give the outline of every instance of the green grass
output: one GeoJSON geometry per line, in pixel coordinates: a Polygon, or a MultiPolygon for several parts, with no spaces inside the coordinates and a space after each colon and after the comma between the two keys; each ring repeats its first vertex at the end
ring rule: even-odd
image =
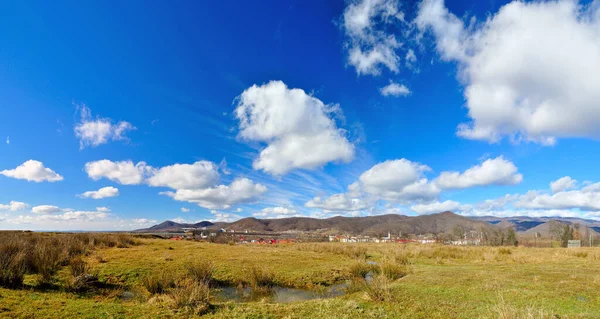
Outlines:
{"type": "Polygon", "coordinates": [[[338,243],[277,245],[273,246],[239,245],[234,246],[193,242],[143,239],[141,244],[125,248],[114,247],[97,249],[83,258],[104,286],[87,293],[71,292],[60,285],[72,276],[70,266],[63,267],[53,278],[59,287],[48,288],[36,287],[37,275],[25,275],[25,288],[0,288],[0,318],[159,318],[187,318],[192,317],[227,318],[600,318],[600,273],[596,270],[600,259],[600,249],[518,248],[507,249],[488,247],[462,247],[385,244],[346,244],[338,243]],[[218,302],[204,286],[192,283],[203,283],[207,277],[217,283],[252,283],[252,277],[266,277],[270,283],[283,286],[308,288],[326,286],[355,277],[366,263],[365,259],[378,263],[365,268],[380,269],[376,285],[349,290],[348,294],[341,297],[284,304],[271,304],[264,302],[218,302]],[[163,293],[151,294],[144,285],[145,278],[166,271],[176,279],[176,285],[167,287],[163,293]]]}

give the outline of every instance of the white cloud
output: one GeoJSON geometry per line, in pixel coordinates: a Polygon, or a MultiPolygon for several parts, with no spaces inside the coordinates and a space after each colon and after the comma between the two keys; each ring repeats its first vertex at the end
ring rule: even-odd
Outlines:
{"type": "Polygon", "coordinates": [[[110,212],[110,208],[106,207],[96,207],[96,210],[99,212],[110,212]]]}
{"type": "Polygon", "coordinates": [[[59,212],[63,211],[62,210],[62,209],[56,206],[50,205],[39,205],[41,206],[36,206],[32,208],[32,212],[36,214],[51,214],[59,212]]]}
{"type": "Polygon", "coordinates": [[[518,171],[517,167],[511,162],[501,156],[494,159],[488,159],[481,164],[467,169],[464,173],[454,172],[442,172],[434,182],[442,189],[461,189],[479,186],[498,185],[513,185],[518,184],[522,181],[523,177],[518,171]]]}
{"type": "Polygon", "coordinates": [[[39,220],[62,221],[90,221],[104,219],[109,215],[105,212],[97,211],[67,211],[61,214],[47,214],[39,216],[39,220]]]}
{"type": "Polygon", "coordinates": [[[354,66],[358,75],[380,75],[382,66],[395,73],[399,72],[400,58],[396,52],[401,46],[392,32],[388,32],[387,28],[392,28],[399,22],[404,22],[404,15],[399,9],[399,0],[356,0],[350,2],[344,11],[342,27],[348,40],[346,46],[348,53],[348,64],[354,66]]]}
{"type": "Polygon", "coordinates": [[[405,58],[406,62],[406,66],[410,68],[416,63],[417,59],[415,52],[411,49],[409,49],[407,53],[405,58]]]}
{"type": "Polygon", "coordinates": [[[27,209],[29,206],[29,205],[23,202],[15,201],[10,201],[10,203],[8,204],[0,204],[0,210],[20,211],[21,210],[27,209]]]}
{"type": "Polygon", "coordinates": [[[461,203],[454,201],[448,200],[443,202],[435,202],[427,204],[418,204],[411,207],[411,211],[412,210],[419,214],[427,214],[438,213],[448,211],[457,212],[455,213],[462,212],[468,212],[472,209],[472,205],[462,205],[461,203]]]}
{"type": "Polygon", "coordinates": [[[600,192],[594,191],[588,191],[585,189],[580,190],[564,191],[550,195],[536,191],[530,191],[524,195],[520,196],[519,200],[512,205],[517,208],[536,209],[578,209],[587,211],[596,210],[600,210],[600,192]]]}
{"type": "Polygon", "coordinates": [[[157,220],[148,219],[144,218],[136,218],[138,219],[133,219],[131,220],[135,225],[139,227],[150,226],[157,224],[157,220]]]}
{"type": "Polygon", "coordinates": [[[261,170],[274,175],[283,175],[294,169],[313,169],[335,161],[349,162],[354,156],[354,145],[349,142],[345,135],[345,131],[337,128],[336,123],[332,116],[342,114],[338,105],[328,105],[299,89],[289,89],[282,81],[272,81],[261,86],[254,85],[246,90],[238,97],[235,112],[236,118],[240,121],[239,128],[239,137],[244,140],[268,143],[253,164],[254,169],[261,170]]]}
{"type": "Polygon", "coordinates": [[[407,96],[411,94],[411,92],[405,85],[401,85],[393,82],[389,82],[391,83],[380,89],[382,95],[385,96],[407,96]]]}
{"type": "Polygon", "coordinates": [[[43,163],[35,160],[28,160],[14,169],[0,171],[0,174],[9,177],[17,179],[24,179],[28,181],[41,182],[46,181],[51,182],[62,181],[63,177],[54,171],[48,168],[44,167],[43,163]]]}
{"type": "Polygon", "coordinates": [[[147,166],[145,162],[140,162],[134,165],[131,160],[116,162],[104,159],[99,161],[89,162],[85,164],[85,170],[89,177],[94,180],[98,180],[104,178],[126,185],[134,185],[143,183],[145,179],[146,175],[148,175],[152,169],[151,167],[147,166]]]}
{"type": "Polygon", "coordinates": [[[553,193],[561,192],[567,190],[575,188],[577,184],[577,181],[568,176],[566,176],[550,183],[550,187],[553,193]]]}
{"type": "Polygon", "coordinates": [[[191,211],[190,210],[190,209],[183,207],[181,207],[180,211],[186,213],[191,211]]]}
{"type": "Polygon", "coordinates": [[[505,196],[495,199],[488,199],[483,201],[476,204],[476,209],[480,211],[492,211],[504,209],[509,203],[513,202],[518,199],[519,194],[510,195],[512,194],[506,194],[505,196]]]}
{"type": "Polygon", "coordinates": [[[270,219],[286,218],[293,217],[301,216],[296,210],[292,208],[282,207],[267,207],[258,212],[252,214],[254,217],[270,219]]]}
{"type": "Polygon", "coordinates": [[[468,27],[444,6],[443,0],[424,0],[420,5],[416,24],[421,31],[431,30],[435,38],[437,50],[443,60],[458,62],[459,78],[465,86],[464,95],[472,122],[461,124],[458,128],[458,135],[467,138],[495,142],[507,136],[513,141],[532,141],[544,144],[554,144],[557,138],[578,137],[598,139],[600,135],[600,109],[597,104],[600,99],[600,63],[598,59],[600,48],[600,6],[595,2],[586,5],[573,1],[555,1],[511,2],[479,24],[473,23],[468,27]]]}
{"type": "Polygon", "coordinates": [[[198,161],[192,164],[176,164],[163,167],[154,171],[148,181],[149,186],[164,186],[176,189],[192,189],[203,188],[215,185],[219,179],[218,166],[211,162],[207,161],[198,161]]]}
{"type": "Polygon", "coordinates": [[[341,193],[332,195],[326,198],[319,197],[315,197],[304,204],[306,207],[313,208],[317,208],[322,209],[328,211],[358,211],[368,209],[366,208],[372,207],[374,203],[365,201],[359,198],[353,198],[349,196],[349,194],[341,193]]]}
{"type": "Polygon", "coordinates": [[[428,166],[405,159],[390,160],[377,164],[362,174],[359,178],[360,185],[365,192],[387,200],[404,202],[417,201],[430,201],[435,199],[439,196],[440,190],[435,184],[429,182],[424,176],[425,172],[432,171],[428,166]]]}
{"type": "Polygon", "coordinates": [[[80,150],[88,146],[95,147],[99,145],[107,143],[110,140],[121,140],[126,139],[125,134],[128,131],[137,129],[130,123],[123,121],[113,124],[112,120],[108,118],[100,118],[92,119],[91,112],[89,108],[85,105],[79,105],[79,109],[81,117],[80,122],[76,124],[74,129],[76,137],[80,140],[80,150]]]}
{"type": "Polygon", "coordinates": [[[228,222],[228,223],[236,221],[243,218],[242,216],[236,214],[230,213],[221,212],[214,210],[210,211],[212,212],[210,213],[214,215],[214,218],[209,221],[214,222],[228,222]]]}
{"type": "Polygon", "coordinates": [[[100,199],[118,196],[119,195],[119,191],[117,188],[109,186],[110,187],[103,187],[96,191],[87,191],[79,195],[81,197],[85,198],[100,199]]]}
{"type": "Polygon", "coordinates": [[[6,138],[6,144],[10,144],[10,138],[8,135],[6,138]]]}
{"type": "Polygon", "coordinates": [[[489,215],[502,217],[511,216],[529,216],[533,217],[550,216],[573,217],[580,217],[593,216],[596,212],[600,211],[600,183],[596,183],[574,190],[558,190],[550,194],[545,191],[531,190],[524,194],[508,194],[502,197],[495,199],[489,199],[474,205],[474,208],[466,213],[470,215],[483,216],[489,215]]]}
{"type": "Polygon", "coordinates": [[[202,189],[178,189],[174,192],[170,191],[166,192],[161,192],[161,194],[169,196],[178,201],[184,201],[197,204],[199,206],[211,209],[227,209],[234,205],[244,203],[252,202],[256,200],[267,191],[266,187],[260,184],[257,184],[246,178],[238,178],[229,185],[219,185],[215,187],[202,189]]]}

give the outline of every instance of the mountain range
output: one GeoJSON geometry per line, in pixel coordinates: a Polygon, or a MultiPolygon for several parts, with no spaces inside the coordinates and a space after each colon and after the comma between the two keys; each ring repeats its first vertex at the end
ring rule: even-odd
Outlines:
{"type": "Polygon", "coordinates": [[[239,232],[247,231],[265,233],[272,232],[276,233],[295,232],[311,232],[319,234],[345,234],[379,236],[385,235],[389,232],[396,234],[400,232],[407,234],[442,233],[451,233],[458,226],[465,230],[480,230],[486,228],[513,228],[523,235],[531,235],[536,232],[540,232],[544,236],[549,235],[547,223],[554,220],[569,224],[579,224],[584,227],[589,227],[594,234],[600,233],[600,222],[594,220],[575,218],[547,217],[495,217],[491,216],[477,217],[468,217],[449,212],[443,212],[437,214],[414,216],[409,216],[393,214],[362,217],[345,217],[339,216],[323,219],[304,217],[296,217],[276,219],[259,219],[252,217],[244,218],[232,223],[203,221],[198,223],[191,224],[166,221],[148,228],[136,230],[136,232],[174,232],[181,231],[185,228],[204,228],[217,230],[222,228],[239,232]]]}

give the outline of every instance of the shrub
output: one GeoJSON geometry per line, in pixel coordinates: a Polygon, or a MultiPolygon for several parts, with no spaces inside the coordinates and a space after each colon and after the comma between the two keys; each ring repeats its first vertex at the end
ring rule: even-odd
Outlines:
{"type": "Polygon", "coordinates": [[[208,285],[212,283],[213,278],[214,266],[210,261],[206,260],[196,260],[188,265],[187,268],[188,273],[191,278],[196,281],[208,285]]]}
{"type": "Polygon", "coordinates": [[[165,271],[161,271],[145,277],[143,281],[143,284],[148,291],[152,294],[160,294],[165,293],[167,289],[176,287],[175,279],[172,273],[165,271]]]}

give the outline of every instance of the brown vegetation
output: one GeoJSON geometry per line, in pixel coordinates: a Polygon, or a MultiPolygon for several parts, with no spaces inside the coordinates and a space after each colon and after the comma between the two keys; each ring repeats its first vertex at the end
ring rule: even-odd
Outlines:
{"type": "Polygon", "coordinates": [[[40,284],[51,284],[54,276],[60,268],[67,265],[71,262],[75,263],[73,273],[81,273],[84,268],[81,261],[77,257],[88,254],[97,247],[126,247],[135,244],[135,240],[130,236],[123,234],[94,234],[90,233],[72,234],[48,233],[18,232],[0,232],[0,286],[14,288],[22,285],[25,274],[38,274],[40,284]]]}

